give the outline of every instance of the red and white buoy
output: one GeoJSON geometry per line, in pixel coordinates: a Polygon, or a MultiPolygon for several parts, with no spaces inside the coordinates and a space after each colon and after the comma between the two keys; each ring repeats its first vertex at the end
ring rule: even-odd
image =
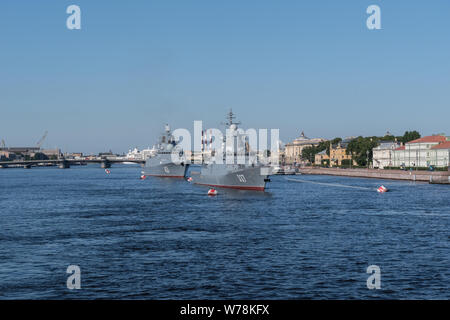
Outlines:
{"type": "Polygon", "coordinates": [[[216,189],[212,188],[210,190],[209,188],[208,195],[210,196],[214,196],[218,194],[216,193],[218,193],[216,189]]]}
{"type": "Polygon", "coordinates": [[[385,186],[381,185],[378,189],[377,187],[377,192],[382,193],[388,192],[388,190],[385,186]]]}
{"type": "Polygon", "coordinates": [[[192,182],[193,178],[192,177],[188,177],[187,180],[188,182],[192,182]]]}
{"type": "Polygon", "coordinates": [[[140,180],[143,180],[147,178],[147,176],[145,175],[141,175],[140,178],[140,180]]]}
{"type": "Polygon", "coordinates": [[[110,170],[109,169],[105,169],[105,173],[108,174],[110,174],[110,170]]]}

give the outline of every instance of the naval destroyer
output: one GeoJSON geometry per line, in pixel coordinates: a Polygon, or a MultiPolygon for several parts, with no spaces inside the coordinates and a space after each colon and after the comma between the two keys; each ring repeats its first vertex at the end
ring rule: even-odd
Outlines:
{"type": "Polygon", "coordinates": [[[164,134],[160,137],[160,141],[156,148],[156,154],[146,160],[142,174],[146,176],[171,177],[172,178],[184,178],[188,167],[183,149],[181,147],[172,135],[169,125],[166,125],[164,134]]]}
{"type": "Polygon", "coordinates": [[[234,139],[243,139],[237,145],[245,146],[244,154],[251,160],[242,164],[237,164],[237,153],[233,150],[240,151],[236,148],[233,148],[232,155],[235,158],[232,164],[227,163],[225,158],[229,150],[225,147],[226,143],[225,138],[222,144],[223,163],[216,163],[214,156],[210,157],[204,161],[200,168],[200,172],[191,170],[191,180],[194,184],[203,185],[214,187],[228,188],[246,190],[265,191],[266,184],[269,180],[268,177],[271,171],[270,167],[258,164],[256,154],[253,158],[248,157],[252,151],[245,142],[245,135],[239,133],[237,125],[241,123],[233,121],[235,117],[231,109],[228,115],[228,120],[225,124],[230,131],[234,139]]]}

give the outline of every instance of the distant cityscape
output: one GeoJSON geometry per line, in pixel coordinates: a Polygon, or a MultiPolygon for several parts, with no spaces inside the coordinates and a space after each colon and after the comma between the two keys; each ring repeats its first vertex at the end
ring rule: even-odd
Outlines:
{"type": "Polygon", "coordinates": [[[329,167],[365,167],[379,169],[410,169],[410,168],[431,170],[436,169],[447,169],[450,165],[450,137],[440,134],[422,137],[418,131],[408,131],[402,136],[393,136],[389,131],[383,136],[337,138],[330,140],[319,138],[308,138],[303,131],[298,138],[286,144],[281,156],[283,164],[298,166],[311,165],[329,167]]]}
{"type": "MultiPolygon", "coordinates": [[[[422,137],[418,131],[408,131],[402,136],[395,136],[388,132],[383,136],[362,137],[358,136],[331,139],[317,138],[310,138],[302,131],[298,138],[280,147],[279,153],[280,165],[296,167],[309,166],[351,168],[363,167],[377,169],[408,169],[412,168],[420,170],[448,169],[450,165],[450,137],[443,134],[438,134],[422,137]]],[[[118,160],[143,161],[155,155],[158,150],[154,147],[141,150],[137,148],[130,149],[128,153],[116,154],[111,151],[103,152],[96,154],[84,154],[80,152],[70,152],[62,153],[59,148],[49,149],[40,148],[41,141],[35,147],[6,147],[3,140],[0,149],[0,161],[11,161],[12,165],[15,161],[42,160],[55,160],[59,159],[76,160],[114,159],[118,160]]]]}
{"type": "Polygon", "coordinates": [[[101,152],[97,154],[84,154],[81,152],[68,152],[64,153],[59,149],[42,149],[38,147],[0,147],[0,161],[10,161],[11,163],[30,160],[39,161],[63,159],[70,160],[77,160],[81,161],[86,160],[107,159],[122,160],[144,160],[154,155],[156,151],[155,149],[145,149],[140,151],[136,147],[125,154],[116,154],[111,151],[105,152],[101,152]]]}

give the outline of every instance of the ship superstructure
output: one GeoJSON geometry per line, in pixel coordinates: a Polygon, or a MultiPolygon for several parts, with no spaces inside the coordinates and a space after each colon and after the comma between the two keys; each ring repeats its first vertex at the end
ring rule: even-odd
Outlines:
{"type": "Polygon", "coordinates": [[[191,171],[192,182],[195,184],[234,189],[251,190],[264,191],[267,183],[271,168],[258,163],[257,159],[256,152],[251,150],[245,139],[246,135],[241,133],[238,129],[239,122],[234,121],[235,117],[231,109],[228,115],[226,125],[228,130],[228,134],[224,138],[222,145],[222,152],[218,152],[214,149],[204,160],[199,171],[191,171]],[[219,164],[216,157],[224,156],[219,164]],[[233,141],[227,143],[226,139],[232,139],[233,141]],[[243,158],[245,163],[241,163],[243,158]]]}
{"type": "Polygon", "coordinates": [[[156,153],[154,156],[147,159],[142,173],[146,176],[170,177],[175,178],[184,178],[188,167],[183,149],[179,146],[179,142],[175,140],[170,130],[169,125],[166,125],[164,134],[160,138],[159,144],[155,147],[156,153]]]}

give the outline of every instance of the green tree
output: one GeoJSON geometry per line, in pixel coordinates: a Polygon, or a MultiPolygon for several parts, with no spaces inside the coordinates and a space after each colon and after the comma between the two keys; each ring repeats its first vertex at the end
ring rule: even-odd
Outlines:
{"type": "Polygon", "coordinates": [[[48,160],[48,156],[43,153],[37,152],[32,158],[32,160],[48,160]]]}
{"type": "Polygon", "coordinates": [[[405,143],[409,142],[413,140],[419,139],[421,136],[419,132],[414,130],[415,131],[406,131],[403,136],[398,139],[401,142],[405,143]]]}
{"type": "Polygon", "coordinates": [[[372,149],[378,145],[379,138],[375,137],[364,137],[360,136],[348,143],[346,151],[347,154],[353,154],[353,159],[361,166],[367,166],[368,162],[367,161],[371,162],[373,157],[372,149]]]}
{"type": "Polygon", "coordinates": [[[395,141],[396,137],[392,135],[386,135],[383,137],[381,137],[377,140],[382,141],[395,141]]]}
{"type": "MultiPolygon", "coordinates": [[[[329,157],[330,153],[330,141],[321,141],[317,146],[305,147],[302,151],[301,159],[309,161],[312,163],[315,163],[315,155],[318,153],[324,151],[322,150],[327,150],[327,154],[329,157]]],[[[332,140],[331,139],[331,144],[334,145],[339,144],[337,143],[342,142],[342,138],[337,137],[332,140]]]]}
{"type": "Polygon", "coordinates": [[[330,155],[330,142],[331,142],[331,145],[334,146],[341,142],[342,142],[342,138],[337,137],[337,138],[332,139],[331,141],[322,142],[320,143],[323,144],[326,146],[327,154],[329,157],[330,155]]]}
{"type": "Polygon", "coordinates": [[[315,155],[324,149],[320,150],[320,148],[315,146],[310,146],[312,147],[306,147],[302,150],[302,154],[301,158],[304,160],[310,161],[312,163],[316,162],[315,161],[315,155]]]}
{"type": "Polygon", "coordinates": [[[352,163],[350,159],[344,159],[341,161],[341,165],[344,166],[351,166],[351,162],[352,163]]]}

